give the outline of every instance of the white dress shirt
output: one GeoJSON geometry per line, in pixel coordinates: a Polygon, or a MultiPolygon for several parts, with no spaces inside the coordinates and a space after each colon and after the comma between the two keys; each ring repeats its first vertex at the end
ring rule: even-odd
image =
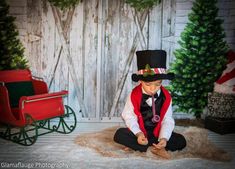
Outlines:
{"type": "MultiPolygon", "coordinates": [[[[122,117],[126,125],[135,135],[139,132],[141,132],[136,114],[134,113],[134,109],[133,105],[131,101],[131,94],[129,94],[125,105],[122,113],[122,117]]],[[[162,121],[160,131],[158,140],[159,139],[164,138],[168,141],[171,135],[174,128],[175,124],[174,120],[172,116],[172,100],[162,121]]],[[[150,98],[146,100],[146,103],[150,106],[152,106],[152,102],[151,98],[150,98]]],[[[158,96],[160,95],[161,90],[160,88],[157,92],[158,96]]],[[[142,87],[142,92],[146,94],[146,93],[142,87]]]]}

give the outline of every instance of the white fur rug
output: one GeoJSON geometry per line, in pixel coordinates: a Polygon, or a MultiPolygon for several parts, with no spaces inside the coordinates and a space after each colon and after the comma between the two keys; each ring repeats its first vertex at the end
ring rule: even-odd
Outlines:
{"type": "MultiPolygon", "coordinates": [[[[231,157],[228,153],[221,149],[217,147],[211,142],[208,139],[208,133],[206,129],[194,127],[187,127],[189,128],[181,127],[176,127],[175,131],[184,135],[187,141],[187,146],[183,151],[170,152],[172,159],[193,158],[199,158],[212,160],[219,161],[230,161],[231,157]]],[[[113,141],[114,134],[118,127],[112,127],[99,132],[81,134],[76,138],[75,143],[81,146],[90,148],[96,150],[100,155],[107,157],[119,158],[132,157],[142,157],[152,159],[161,159],[161,158],[153,154],[149,151],[143,153],[136,151],[131,150],[129,151],[124,151],[124,146],[118,144],[113,141]]]]}

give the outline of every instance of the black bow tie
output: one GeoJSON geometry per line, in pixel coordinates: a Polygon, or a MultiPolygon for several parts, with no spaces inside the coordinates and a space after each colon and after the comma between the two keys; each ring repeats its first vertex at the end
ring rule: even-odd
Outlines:
{"type": "MultiPolygon", "coordinates": [[[[145,93],[142,94],[143,100],[147,100],[148,98],[152,98],[152,96],[151,95],[143,94],[145,93]]],[[[154,96],[154,98],[158,98],[158,94],[156,93],[154,96]]]]}

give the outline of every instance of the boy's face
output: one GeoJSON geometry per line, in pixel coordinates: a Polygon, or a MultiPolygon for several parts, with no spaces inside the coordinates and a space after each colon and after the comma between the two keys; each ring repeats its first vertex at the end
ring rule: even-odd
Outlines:
{"type": "Polygon", "coordinates": [[[160,88],[162,83],[162,80],[155,80],[157,81],[148,82],[140,81],[140,84],[141,82],[143,88],[146,93],[146,94],[150,95],[154,95],[160,88]]]}

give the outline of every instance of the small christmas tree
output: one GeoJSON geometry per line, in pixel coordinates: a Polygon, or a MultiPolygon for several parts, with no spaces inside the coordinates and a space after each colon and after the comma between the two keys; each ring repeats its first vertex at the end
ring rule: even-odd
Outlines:
{"type": "Polygon", "coordinates": [[[24,50],[23,46],[20,41],[17,37],[18,36],[18,32],[14,23],[15,18],[11,16],[7,15],[9,14],[9,7],[6,3],[5,0],[1,0],[0,3],[0,70],[19,69],[23,69],[28,67],[27,65],[27,61],[24,57],[24,50]]]}
{"type": "Polygon", "coordinates": [[[179,42],[180,48],[175,50],[174,54],[176,58],[175,62],[171,66],[171,72],[174,72],[176,76],[175,80],[172,81],[170,88],[173,98],[173,104],[177,106],[176,111],[192,113],[199,118],[203,110],[207,104],[207,96],[209,91],[210,93],[213,89],[213,85],[216,80],[221,74],[225,67],[226,63],[226,58],[227,46],[224,40],[225,35],[224,31],[221,26],[222,22],[221,20],[217,18],[218,10],[216,6],[216,0],[204,1],[206,0],[197,0],[193,3],[192,12],[188,15],[189,21],[184,30],[181,34],[181,39],[179,42]]]}

